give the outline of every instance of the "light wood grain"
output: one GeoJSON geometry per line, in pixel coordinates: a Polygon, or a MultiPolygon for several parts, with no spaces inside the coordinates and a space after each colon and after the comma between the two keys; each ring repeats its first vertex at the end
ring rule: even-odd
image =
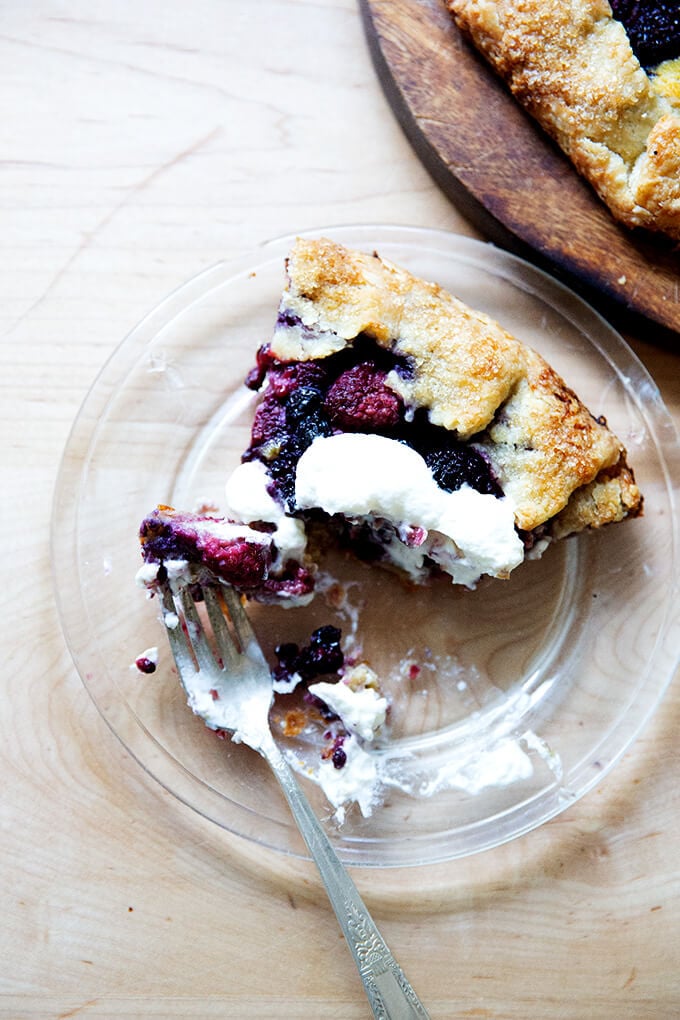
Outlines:
{"type": "MultiPolygon", "coordinates": [[[[138,319],[176,285],[219,259],[237,256],[275,235],[333,223],[392,222],[442,227],[470,235],[475,231],[432,181],[403,136],[376,80],[355,0],[293,0],[120,3],[67,0],[60,4],[4,4],[0,56],[4,84],[0,256],[2,514],[3,566],[0,852],[0,1016],[7,1019],[208,1017],[358,1020],[367,1016],[363,993],[311,864],[254,848],[195,816],[149,780],[100,720],[73,666],[60,631],[50,582],[49,511],[58,463],[73,418],[98,369],[138,319]]],[[[638,742],[604,784],[553,823],[508,847],[472,860],[412,870],[356,873],[357,884],[433,1017],[634,1019],[671,1018],[680,1012],[680,876],[676,859],[680,822],[680,699],[676,685],[638,742]]],[[[654,347],[642,333],[632,339],[678,422],[680,409],[678,358],[654,347]]]]}

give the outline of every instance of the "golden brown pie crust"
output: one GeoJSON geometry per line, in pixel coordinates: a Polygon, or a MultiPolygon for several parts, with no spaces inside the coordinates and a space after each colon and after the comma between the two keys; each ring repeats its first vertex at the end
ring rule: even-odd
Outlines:
{"type": "Polygon", "coordinates": [[[514,95],[569,156],[577,170],[587,179],[617,219],[629,227],[644,227],[680,240],[680,117],[666,98],[658,94],[632,50],[623,24],[614,18],[608,0],[446,0],[454,19],[509,87],[514,95]]]}
{"type": "Polygon", "coordinates": [[[561,535],[639,514],[643,502],[627,462],[624,447],[602,420],[597,420],[544,359],[487,316],[473,310],[435,284],[420,279],[378,256],[352,251],[328,240],[298,239],[287,261],[288,283],[281,302],[284,324],[275,331],[270,353],[284,361],[324,357],[350,344],[362,333],[399,355],[406,355],[413,370],[409,378],[392,371],[387,380],[411,408],[426,408],[430,421],[455,432],[458,439],[471,440],[484,451],[506,495],[514,501],[516,526],[527,532],[549,521],[561,535]],[[299,319],[301,328],[290,328],[299,319]]]}

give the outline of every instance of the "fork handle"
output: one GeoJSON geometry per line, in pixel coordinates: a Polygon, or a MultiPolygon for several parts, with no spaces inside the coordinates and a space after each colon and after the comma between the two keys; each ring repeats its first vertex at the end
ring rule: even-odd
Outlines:
{"type": "Polygon", "coordinates": [[[348,873],[338,858],[299,784],[294,773],[274,741],[260,750],[270,765],[283,790],[301,834],[316,864],[339,923],[357,965],[374,1017],[380,1020],[427,1020],[428,1014],[382,937],[348,873]]]}

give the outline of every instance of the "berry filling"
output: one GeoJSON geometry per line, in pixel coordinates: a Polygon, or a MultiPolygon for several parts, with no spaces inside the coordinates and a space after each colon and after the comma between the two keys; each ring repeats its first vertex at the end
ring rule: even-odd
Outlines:
{"type": "Polygon", "coordinates": [[[229,524],[220,517],[178,512],[166,507],[158,507],[142,521],[139,532],[143,558],[146,564],[159,564],[158,579],[167,577],[166,565],[170,560],[200,565],[224,581],[243,591],[286,585],[296,588],[306,585],[311,589],[312,578],[291,573],[276,580],[269,577],[272,555],[271,545],[266,539],[258,540],[255,532],[252,539],[243,535],[241,527],[229,524]]]}
{"type": "Polygon", "coordinates": [[[337,736],[332,737],[332,742],[322,754],[322,760],[326,760],[330,759],[335,769],[341,769],[347,764],[347,754],[343,746],[347,738],[346,734],[342,734],[337,736]]]}
{"type": "Polygon", "coordinates": [[[313,361],[282,363],[273,358],[266,346],[260,349],[256,368],[247,379],[248,386],[262,389],[262,397],[255,414],[250,446],[243,456],[244,461],[258,459],[265,463],[273,484],[273,494],[291,511],[295,510],[295,475],[297,462],[317,437],[346,432],[375,433],[400,441],[414,448],[427,462],[440,488],[451,492],[467,484],[479,492],[500,497],[503,493],[483,455],[471,445],[457,442],[450,431],[430,424],[423,408],[408,415],[401,397],[389,387],[387,380],[390,370],[406,378],[413,372],[409,361],[381,347],[367,337],[359,337],[352,346],[319,362],[313,361]]]}
{"type": "Polygon", "coordinates": [[[285,643],[278,646],[275,651],[278,663],[274,670],[274,678],[279,681],[290,682],[299,677],[305,685],[320,676],[336,673],[344,666],[344,657],[340,644],[341,633],[339,629],[330,625],[326,625],[315,630],[311,635],[309,643],[301,648],[296,643],[285,643]]]}
{"type": "Polygon", "coordinates": [[[333,765],[336,769],[341,769],[346,765],[347,759],[346,753],[342,746],[344,742],[344,738],[342,738],[342,743],[336,744],[333,751],[331,758],[333,765]]]}
{"type": "Polygon", "coordinates": [[[142,673],[147,674],[152,674],[157,669],[157,664],[153,659],[145,655],[140,655],[135,661],[136,668],[142,673]]]}
{"type": "Polygon", "coordinates": [[[650,68],[665,60],[680,55],[680,11],[677,0],[654,0],[654,2],[641,2],[641,0],[610,0],[612,11],[616,19],[623,23],[633,50],[643,67],[650,68]]]}
{"type": "Polygon", "coordinates": [[[450,442],[445,445],[436,445],[421,452],[439,487],[451,493],[466,484],[482,493],[494,495],[498,498],[503,495],[501,488],[493,476],[487,462],[479,451],[472,446],[450,442]]]}
{"type": "Polygon", "coordinates": [[[382,431],[391,429],[404,419],[403,400],[385,384],[387,373],[372,362],[362,362],[342,373],[328,390],[324,402],[324,409],[334,427],[344,431],[382,431]]]}
{"type": "Polygon", "coordinates": [[[274,575],[270,574],[264,581],[258,596],[262,602],[277,602],[281,596],[291,601],[301,599],[311,594],[314,589],[314,578],[311,572],[303,565],[294,561],[288,561],[285,570],[274,575]]]}

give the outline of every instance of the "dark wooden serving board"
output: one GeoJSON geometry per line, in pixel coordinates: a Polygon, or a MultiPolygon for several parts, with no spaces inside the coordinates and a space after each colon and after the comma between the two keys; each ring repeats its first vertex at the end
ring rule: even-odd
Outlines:
{"type": "Polygon", "coordinates": [[[522,109],[478,54],[467,44],[452,21],[443,0],[360,0],[367,36],[377,72],[393,110],[415,150],[432,177],[476,228],[497,244],[524,256],[566,281],[624,329],[634,329],[641,339],[678,346],[680,339],[680,251],[665,239],[621,228],[562,153],[522,109]]]}

